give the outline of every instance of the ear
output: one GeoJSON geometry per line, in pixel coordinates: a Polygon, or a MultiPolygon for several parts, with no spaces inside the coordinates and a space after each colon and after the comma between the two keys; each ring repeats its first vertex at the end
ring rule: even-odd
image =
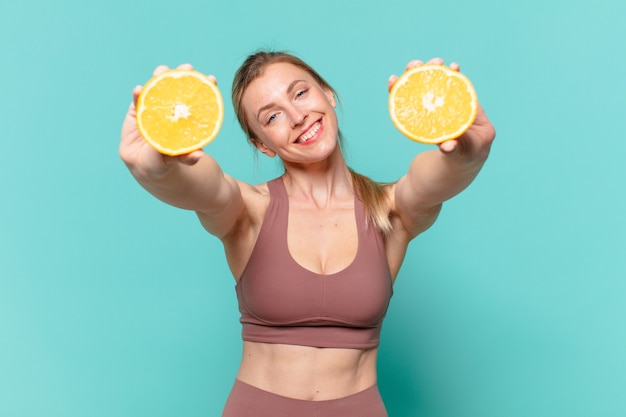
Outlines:
{"type": "Polygon", "coordinates": [[[327,97],[333,108],[337,107],[336,106],[336,101],[335,96],[332,91],[328,89],[324,89],[324,91],[327,97]]]}
{"type": "Polygon", "coordinates": [[[276,156],[276,152],[270,148],[264,143],[260,140],[255,138],[251,139],[254,145],[260,152],[269,157],[272,158],[276,156]]]}

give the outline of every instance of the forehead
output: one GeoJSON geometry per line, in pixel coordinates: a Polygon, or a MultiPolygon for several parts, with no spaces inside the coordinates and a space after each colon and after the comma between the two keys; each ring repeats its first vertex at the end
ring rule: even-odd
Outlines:
{"type": "Polygon", "coordinates": [[[253,80],[248,86],[244,92],[243,96],[244,104],[271,99],[274,96],[284,94],[291,83],[296,80],[302,80],[315,83],[314,78],[305,70],[290,63],[284,63],[280,62],[270,64],[264,69],[260,76],[253,80]]]}
{"type": "Polygon", "coordinates": [[[259,77],[252,82],[255,82],[262,79],[268,80],[273,79],[283,80],[289,84],[290,80],[284,80],[285,78],[296,77],[308,80],[313,80],[313,77],[304,69],[291,63],[285,62],[276,62],[266,66],[259,77]]]}

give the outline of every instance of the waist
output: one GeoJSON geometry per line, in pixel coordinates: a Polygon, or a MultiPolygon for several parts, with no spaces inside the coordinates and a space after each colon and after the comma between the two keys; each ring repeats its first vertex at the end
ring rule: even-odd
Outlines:
{"type": "Polygon", "coordinates": [[[306,346],[261,343],[244,341],[242,360],[237,378],[243,382],[266,391],[290,398],[314,401],[321,401],[345,397],[362,391],[376,384],[377,379],[376,370],[377,348],[364,349],[318,348],[306,346]]]}

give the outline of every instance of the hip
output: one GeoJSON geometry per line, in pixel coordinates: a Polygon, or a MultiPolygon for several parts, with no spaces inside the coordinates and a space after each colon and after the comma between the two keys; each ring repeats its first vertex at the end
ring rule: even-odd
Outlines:
{"type": "Polygon", "coordinates": [[[266,391],[237,379],[234,384],[226,403],[222,417],[291,417],[295,416],[302,417],[388,417],[384,404],[379,392],[377,384],[358,392],[344,397],[328,400],[314,401],[291,398],[266,391]]]}

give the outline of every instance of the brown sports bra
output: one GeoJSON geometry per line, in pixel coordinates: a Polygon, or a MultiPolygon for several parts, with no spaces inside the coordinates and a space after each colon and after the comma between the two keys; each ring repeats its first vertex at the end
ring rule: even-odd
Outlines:
{"type": "Polygon", "coordinates": [[[343,270],[336,273],[325,275],[315,273],[301,266],[291,257],[287,244],[287,234],[289,207],[288,196],[281,177],[268,182],[270,200],[259,235],[247,265],[236,286],[242,325],[242,336],[245,341],[299,345],[333,348],[369,348],[378,346],[381,328],[392,294],[392,281],[385,252],[383,238],[379,231],[373,226],[366,227],[364,207],[359,199],[355,197],[355,215],[358,231],[358,249],[354,261],[343,270]]]}

